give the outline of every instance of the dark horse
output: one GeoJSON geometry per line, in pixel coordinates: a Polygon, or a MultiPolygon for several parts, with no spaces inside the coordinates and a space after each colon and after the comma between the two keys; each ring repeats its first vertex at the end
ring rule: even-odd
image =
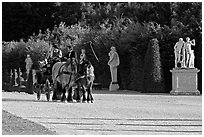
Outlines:
{"type": "Polygon", "coordinates": [[[52,69],[52,78],[54,86],[53,96],[52,99],[53,101],[58,100],[65,101],[67,99],[68,102],[72,102],[73,101],[72,92],[72,87],[74,83],[75,77],[77,73],[77,68],[76,64],[70,62],[72,61],[68,60],[67,62],[59,62],[55,63],[52,69]],[[66,99],[66,92],[68,89],[68,96],[66,99]]]}
{"type": "Polygon", "coordinates": [[[76,79],[75,84],[76,82],[78,89],[77,87],[76,94],[76,100],[79,102],[81,99],[80,95],[79,94],[81,90],[83,94],[82,102],[87,102],[85,101],[93,103],[93,99],[94,101],[92,94],[92,89],[94,78],[95,78],[94,73],[94,67],[92,65],[90,61],[86,61],[83,65],[84,70],[82,71],[84,71],[84,75],[79,77],[79,78],[76,79]]]}

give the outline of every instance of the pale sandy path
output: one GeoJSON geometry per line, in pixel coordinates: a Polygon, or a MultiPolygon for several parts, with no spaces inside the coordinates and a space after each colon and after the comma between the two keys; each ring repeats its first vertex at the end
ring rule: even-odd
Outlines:
{"type": "Polygon", "coordinates": [[[2,109],[21,117],[38,123],[59,134],[64,135],[83,135],[87,134],[102,135],[142,135],[140,134],[149,135],[153,135],[157,134],[162,135],[169,135],[174,134],[179,135],[190,134],[201,135],[202,131],[202,96],[173,96],[166,94],[142,94],[131,91],[127,91],[111,92],[103,90],[101,91],[94,91],[93,95],[95,100],[94,104],[84,103],[71,103],[51,102],[47,102],[44,95],[40,101],[36,101],[36,95],[30,95],[25,93],[9,92],[2,92],[2,109]]]}

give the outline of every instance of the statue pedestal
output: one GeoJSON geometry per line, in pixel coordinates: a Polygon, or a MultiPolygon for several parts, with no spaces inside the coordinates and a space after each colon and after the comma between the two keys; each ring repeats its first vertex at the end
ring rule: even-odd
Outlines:
{"type": "Polygon", "coordinates": [[[117,82],[111,82],[110,86],[109,87],[109,91],[117,91],[119,88],[119,86],[117,82]]]}
{"type": "Polygon", "coordinates": [[[199,95],[200,93],[197,89],[197,73],[201,70],[199,70],[195,68],[190,69],[186,69],[174,68],[173,70],[169,70],[172,72],[172,92],[171,90],[170,94],[175,95],[199,95]]]}

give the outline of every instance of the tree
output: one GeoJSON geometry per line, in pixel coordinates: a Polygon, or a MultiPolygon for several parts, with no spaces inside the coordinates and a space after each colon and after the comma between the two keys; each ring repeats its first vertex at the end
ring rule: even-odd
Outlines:
{"type": "MultiPolygon", "coordinates": [[[[147,61],[143,61],[147,48],[150,53],[150,47],[148,48],[149,41],[153,38],[157,38],[159,42],[159,51],[154,49],[161,58],[162,68],[165,73],[161,75],[165,80],[166,93],[171,90],[171,73],[168,71],[174,67],[174,56],[173,47],[180,37],[189,37],[196,40],[195,53],[195,66],[202,71],[202,19],[201,15],[202,3],[190,2],[192,3],[152,2],[100,2],[66,3],[62,2],[50,3],[21,3],[3,3],[3,40],[17,40],[21,38],[26,39],[34,33],[37,34],[40,28],[43,34],[43,30],[49,28],[52,30],[55,24],[59,31],[56,36],[59,36],[58,43],[62,45],[61,47],[66,47],[70,41],[69,36],[74,37],[72,42],[74,46],[74,50],[78,51],[82,48],[87,49],[87,56],[89,56],[95,68],[96,66],[95,72],[98,82],[102,83],[104,87],[108,87],[110,78],[107,74],[109,70],[107,63],[109,49],[112,45],[116,46],[121,62],[118,71],[119,76],[118,80],[123,90],[124,89],[136,90],[141,91],[142,87],[142,73],[144,68],[147,72],[148,65],[147,61]],[[92,41],[92,45],[100,61],[99,64],[94,57],[90,48],[89,41],[92,41]],[[66,23],[61,23],[61,21],[66,23]]],[[[35,58],[34,62],[45,57],[42,52],[47,50],[49,46],[49,41],[56,41],[52,38],[56,35],[52,32],[36,36],[34,34],[32,41],[23,45],[27,48],[29,46],[34,48],[30,51],[35,58]]],[[[23,58],[17,53],[21,51],[18,46],[22,44],[14,44],[13,52],[11,52],[12,48],[2,51],[3,65],[7,64],[9,57],[14,58],[15,61],[11,67],[16,66],[22,63],[13,57],[18,57],[23,58]]],[[[198,86],[201,87],[202,73],[199,71],[198,78],[198,86]]],[[[154,68],[155,72],[159,72],[159,69],[154,68]]]]}
{"type": "Polygon", "coordinates": [[[143,79],[143,91],[141,92],[146,92],[150,93],[151,92],[158,93],[165,92],[164,83],[162,75],[162,68],[160,60],[160,56],[159,49],[158,40],[154,38],[149,43],[147,52],[145,58],[144,70],[143,79]]]}
{"type": "Polygon", "coordinates": [[[82,12],[81,7],[82,3],[78,2],[60,2],[57,4],[59,8],[59,11],[55,13],[56,20],[56,24],[59,24],[61,22],[65,22],[65,24],[69,26],[77,24],[81,19],[82,17],[82,12]]]}
{"type": "Polygon", "coordinates": [[[53,28],[55,20],[54,14],[57,10],[55,3],[51,3],[39,2],[41,3],[33,2],[3,2],[2,5],[2,30],[3,36],[2,40],[5,41],[20,40],[21,38],[26,39],[34,33],[36,33],[40,30],[38,29],[45,30],[48,28],[53,28]]]}

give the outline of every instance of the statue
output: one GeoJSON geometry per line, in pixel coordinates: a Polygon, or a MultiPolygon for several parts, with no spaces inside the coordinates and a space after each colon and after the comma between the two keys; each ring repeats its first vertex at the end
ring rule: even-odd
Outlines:
{"type": "Polygon", "coordinates": [[[14,71],[14,81],[15,79],[14,83],[15,81],[14,86],[18,86],[17,80],[18,76],[17,70],[15,68],[14,71]]]}
{"type": "Polygon", "coordinates": [[[195,46],[195,42],[194,38],[191,42],[189,37],[188,36],[186,39],[186,42],[184,44],[182,56],[183,56],[183,66],[181,67],[185,68],[189,68],[191,55],[192,49],[191,50],[191,45],[195,46]]]}
{"type": "Polygon", "coordinates": [[[26,66],[27,80],[28,80],[29,73],[31,69],[33,64],[32,59],[31,59],[29,54],[28,53],[26,60],[25,58],[26,66]]]}
{"type": "Polygon", "coordinates": [[[183,38],[179,38],[179,41],[175,44],[174,48],[175,58],[175,68],[177,68],[177,64],[180,63],[181,63],[181,53],[184,43],[183,38]]]}
{"type": "Polygon", "coordinates": [[[195,57],[194,54],[194,50],[191,50],[190,56],[189,67],[190,68],[195,68],[194,65],[194,61],[195,57]]]}
{"type": "MultiPolygon", "coordinates": [[[[191,45],[195,46],[195,40],[190,40],[190,39],[189,37],[186,38],[186,42],[182,42],[184,43],[180,45],[180,49],[177,51],[181,50],[180,54],[180,59],[182,56],[181,63],[181,68],[179,69],[177,69],[177,61],[179,61],[180,61],[177,57],[179,58],[179,56],[175,47],[175,68],[169,71],[172,73],[172,89],[170,92],[170,94],[175,95],[200,95],[200,90],[199,92],[197,88],[198,82],[198,78],[197,74],[201,71],[194,67],[195,54],[194,56],[194,50],[191,49],[191,45]],[[184,46],[181,46],[182,45],[184,46]]],[[[175,46],[176,48],[176,45],[179,46],[176,44],[175,46]]]]}
{"type": "Polygon", "coordinates": [[[110,65],[111,79],[112,81],[110,87],[110,91],[115,90],[119,88],[117,84],[117,70],[117,66],[119,66],[119,62],[120,64],[118,53],[117,54],[116,49],[113,45],[111,48],[111,52],[110,50],[109,55],[110,58],[108,62],[109,67],[110,65]],[[115,88],[111,87],[114,85],[112,84],[116,84],[115,86],[116,86],[115,88]]]}
{"type": "Polygon", "coordinates": [[[22,77],[22,73],[20,67],[19,69],[19,73],[18,80],[20,88],[21,87],[25,87],[23,86],[24,78],[22,77]]]}
{"type": "Polygon", "coordinates": [[[37,83],[36,74],[36,70],[33,69],[32,72],[33,84],[37,83]]]}
{"type": "Polygon", "coordinates": [[[19,77],[23,75],[22,74],[20,67],[19,68],[19,77]]]}
{"type": "Polygon", "coordinates": [[[14,75],[12,71],[12,68],[10,71],[10,90],[13,86],[14,82],[13,75],[14,75]]]}

